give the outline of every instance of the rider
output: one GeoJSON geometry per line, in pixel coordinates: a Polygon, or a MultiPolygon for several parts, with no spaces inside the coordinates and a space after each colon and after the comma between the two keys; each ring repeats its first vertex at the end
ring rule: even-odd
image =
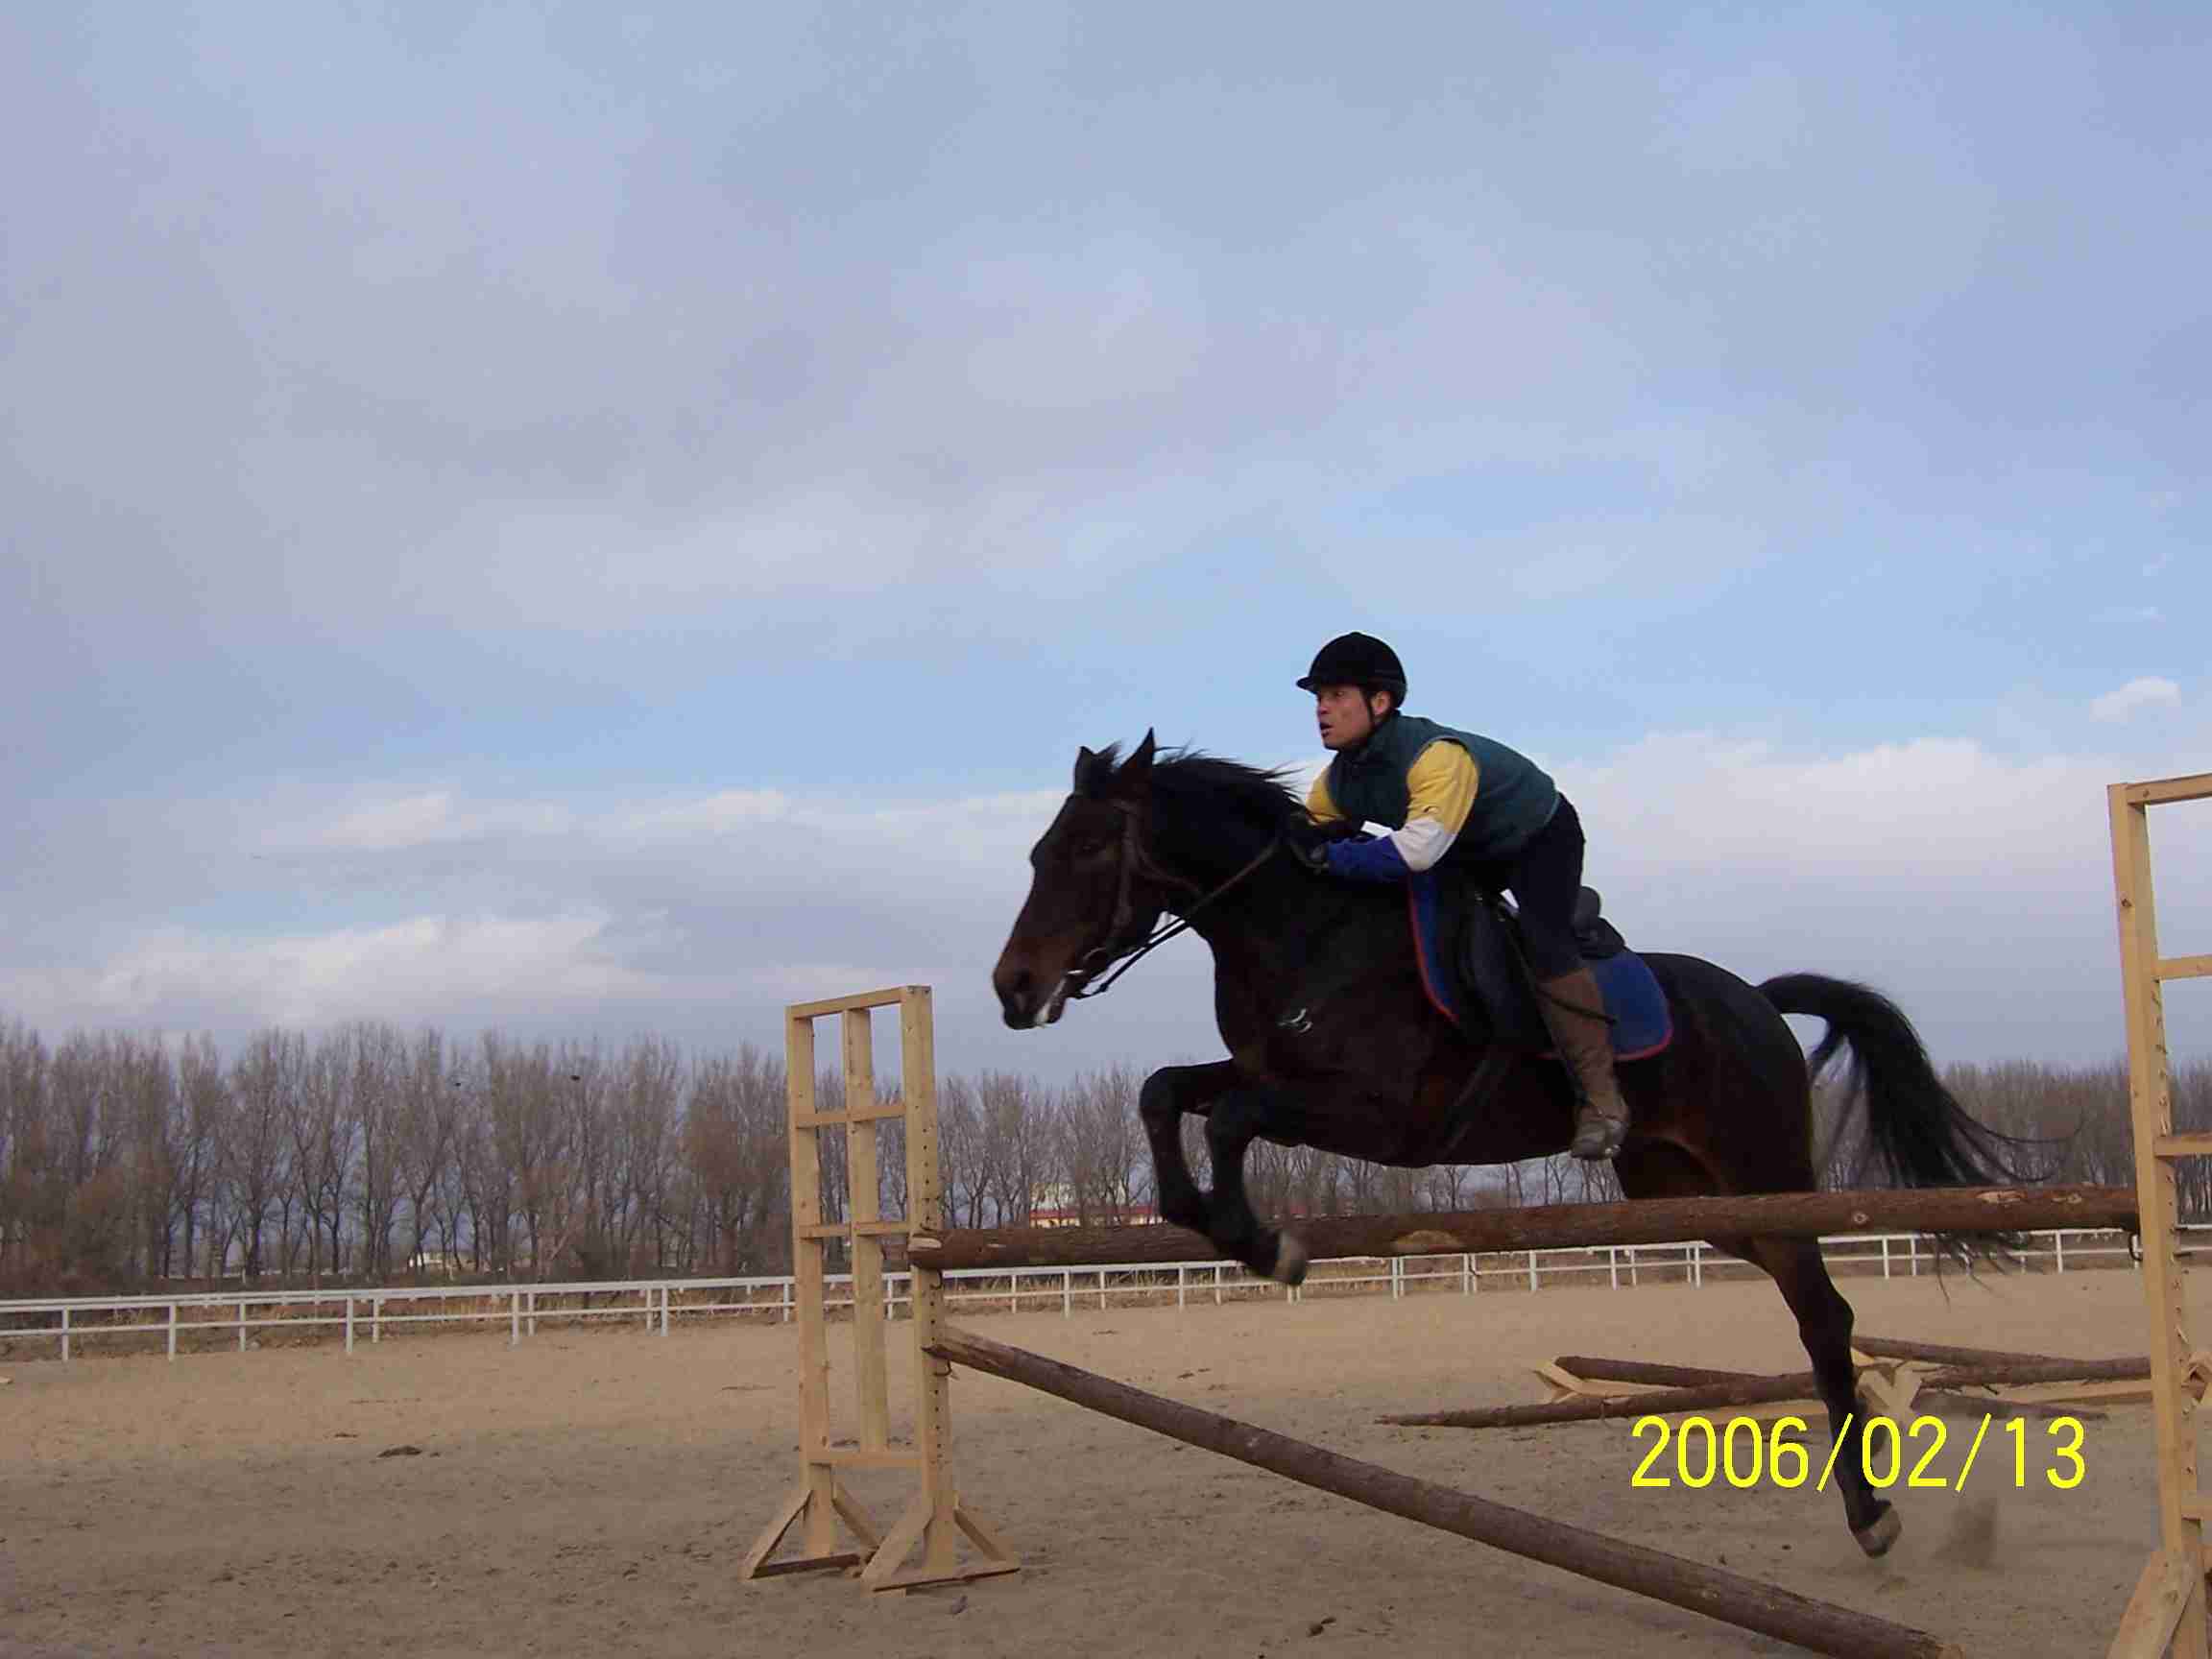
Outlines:
{"type": "Polygon", "coordinates": [[[1334,757],[1309,792],[1309,817],[1349,830],[1367,821],[1393,826],[1393,833],[1372,841],[1295,835],[1291,846],[1311,870],[1352,879],[1388,882],[1440,864],[1474,873],[1494,890],[1510,890],[1516,899],[1527,956],[1539,989],[1538,1006],[1577,1087],[1578,1111],[1571,1150],[1578,1159],[1611,1159],[1624,1140],[1630,1113],[1617,1084],[1601,995],[1576,946],[1571,921],[1582,875],[1584,837],[1577,812],[1550,777],[1521,754],[1490,738],[1401,713],[1407,681],[1396,653],[1380,639],[1354,631],[1325,644],[1297,686],[1314,693],[1321,739],[1334,757]]]}

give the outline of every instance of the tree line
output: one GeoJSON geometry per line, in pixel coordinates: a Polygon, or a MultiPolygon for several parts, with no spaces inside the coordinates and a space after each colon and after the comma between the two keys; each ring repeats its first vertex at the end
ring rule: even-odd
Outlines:
{"type": "MultiPolygon", "coordinates": [[[[318,1033],[264,1029],[226,1057],[210,1039],[78,1032],[51,1045],[19,1022],[0,1022],[0,1295],[103,1294],[180,1282],[401,1283],[423,1279],[543,1280],[782,1273],[789,1265],[790,1174],[783,1064],[753,1046],[695,1055],[643,1035],[613,1050],[358,1022],[318,1033]]],[[[1120,1064],[1057,1087],[1003,1070],[940,1077],[937,1088],[948,1219],[954,1226],[1027,1225],[1041,1218],[1106,1225],[1151,1217],[1150,1160],[1135,1107],[1142,1072],[1120,1064]]],[[[1411,1212],[1617,1197],[1610,1171],[1561,1157],[1495,1168],[1397,1169],[1260,1142],[1247,1156],[1249,1188],[1262,1212],[1311,1214],[1411,1212]]],[[[2126,1185],[2133,1180],[2125,1067],[1952,1066],[1945,1079],[1969,1112],[1995,1129],[2047,1143],[2037,1151],[2056,1178],[2126,1185]]],[[[2176,1067],[2176,1119],[2185,1128],[2212,1128],[2212,1064],[2176,1067]]],[[[1853,1183],[1851,1137],[1829,1137],[1840,1097],[1825,1087],[1815,1100],[1830,1186],[1853,1183]]],[[[902,1132],[888,1123],[879,1166],[884,1214],[902,1214],[905,1200],[902,1132]]],[[[824,1134],[824,1216],[846,1214],[844,1137],[824,1134]]],[[[2182,1166],[2184,1213],[2212,1215],[2212,1168],[2182,1166]]],[[[842,1105],[843,1080],[832,1069],[815,1080],[820,1110],[842,1105]]],[[[1187,1123],[1186,1151],[1204,1180],[1204,1138],[1187,1123]]]]}

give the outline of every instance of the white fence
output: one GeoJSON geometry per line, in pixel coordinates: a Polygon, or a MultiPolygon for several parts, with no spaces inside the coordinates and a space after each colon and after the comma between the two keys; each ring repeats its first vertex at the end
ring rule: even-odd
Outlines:
{"type": "MultiPolygon", "coordinates": [[[[342,1329],[349,1354],[363,1331],[376,1344],[388,1328],[504,1322],[512,1344],[535,1334],[541,1320],[632,1320],[665,1336],[673,1319],[752,1315],[781,1323],[792,1318],[794,1282],[789,1276],[469,1286],[395,1287],[0,1301],[0,1358],[30,1346],[55,1343],[63,1361],[85,1340],[149,1335],[161,1338],[172,1360],[183,1336],[234,1333],[239,1352],[256,1330],[342,1329]]],[[[1341,1293],[1384,1293],[1401,1300],[1412,1285],[1477,1293],[1489,1282],[1535,1292],[1547,1279],[1591,1282],[1602,1274],[1609,1288],[1658,1282],[1701,1286],[1709,1273],[1754,1278],[1759,1270],[1694,1242],[1408,1258],[1349,1258],[1312,1263],[1305,1286],[1290,1289],[1252,1276],[1233,1262],[962,1270],[946,1274],[948,1302],[1001,1305],[1007,1310],[1107,1306],[1116,1297],[1189,1303],[1278,1299],[1294,1302],[1341,1293]]],[[[1831,1267],[1884,1277],[1913,1276],[1936,1260],[1923,1234],[1842,1235],[1820,1240],[1831,1267]]],[[[2045,1262],[2056,1273],[2102,1259],[2138,1260],[2128,1235],[2110,1230],[2066,1230],[2027,1234],[2026,1248],[2004,1256],[2023,1268],[2045,1262]]],[[[885,1274],[885,1305],[894,1312],[909,1301],[910,1274],[885,1274]]],[[[831,1277],[830,1310],[851,1308],[851,1279],[831,1277]]],[[[2181,1227],[2182,1234],[2212,1232],[2212,1223],[2181,1227]]]]}

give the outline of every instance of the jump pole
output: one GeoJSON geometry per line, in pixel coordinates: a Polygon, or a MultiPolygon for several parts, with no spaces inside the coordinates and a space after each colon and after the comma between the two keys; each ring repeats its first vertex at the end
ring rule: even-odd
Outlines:
{"type": "MultiPolygon", "coordinates": [[[[1450,1213],[1299,1218],[1292,1224],[1312,1259],[1470,1254],[1667,1243],[1755,1237],[1815,1237],[1868,1230],[1962,1234],[2020,1232],[2059,1228],[2135,1228],[2137,1192],[2123,1187],[2072,1185],[2034,1189],[2000,1188],[1882,1190],[1646,1199],[1619,1203],[1549,1205],[1450,1213]]],[[[944,1269],[1170,1263],[1190,1261],[1192,1235],[1170,1225],[1011,1229],[917,1231],[905,1239],[909,1260],[944,1269]]]]}

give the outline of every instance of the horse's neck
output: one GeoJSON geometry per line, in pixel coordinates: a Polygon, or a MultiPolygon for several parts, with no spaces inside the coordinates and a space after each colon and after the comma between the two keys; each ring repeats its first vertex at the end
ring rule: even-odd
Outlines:
{"type": "Polygon", "coordinates": [[[1197,912],[1190,925],[1214,950],[1217,968],[1262,985],[1293,985],[1308,974],[1311,954],[1327,936],[1353,920],[1361,908],[1357,891],[1295,868],[1286,858],[1262,866],[1238,886],[1197,912]]]}

